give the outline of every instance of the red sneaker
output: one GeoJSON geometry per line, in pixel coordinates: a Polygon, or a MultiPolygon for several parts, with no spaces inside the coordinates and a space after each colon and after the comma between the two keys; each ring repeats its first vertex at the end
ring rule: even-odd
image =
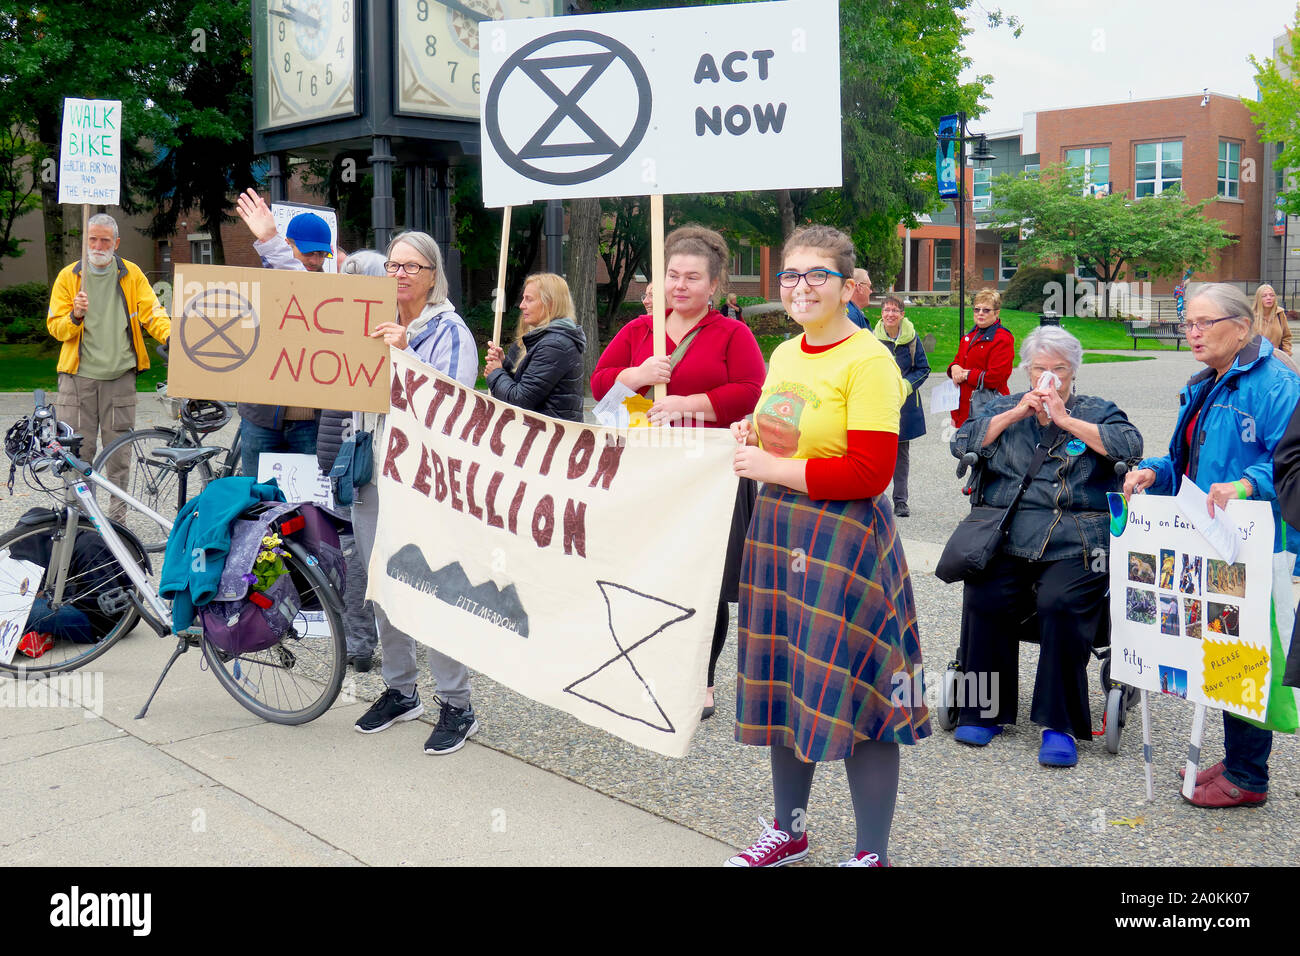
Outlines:
{"type": "Polygon", "coordinates": [[[770,827],[761,817],[760,822],[764,829],[759,839],[749,847],[726,861],[725,865],[733,867],[773,867],[799,861],[808,855],[807,834],[802,832],[797,839],[792,835],[779,829],[779,821],[774,821],[770,827]]]}
{"type": "Polygon", "coordinates": [[[39,658],[54,646],[54,639],[51,634],[28,631],[17,645],[17,650],[30,658],[39,658]]]}
{"type": "Polygon", "coordinates": [[[1222,808],[1263,804],[1267,798],[1267,793],[1247,791],[1232,784],[1225,776],[1218,775],[1207,783],[1196,786],[1190,799],[1183,797],[1193,805],[1204,808],[1222,808]]]}
{"type": "MultiPolygon", "coordinates": [[[[1199,787],[1208,783],[1221,775],[1224,771],[1224,764],[1222,761],[1208,768],[1202,769],[1198,769],[1195,785],[1199,787]]],[[[1180,778],[1185,780],[1186,770],[1185,766],[1179,769],[1178,774],[1180,778]]]]}

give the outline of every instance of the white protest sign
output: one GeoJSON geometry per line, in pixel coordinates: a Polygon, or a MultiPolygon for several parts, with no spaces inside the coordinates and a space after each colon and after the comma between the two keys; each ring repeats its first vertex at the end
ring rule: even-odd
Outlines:
{"type": "Polygon", "coordinates": [[[727,429],[661,428],[619,431],[538,416],[471,390],[395,349],[393,356],[392,408],[375,457],[379,511],[367,596],[381,606],[393,623],[416,639],[531,698],[657,753],[681,757],[700,721],[709,655],[737,483],[732,467],[735,445],[727,429]]]}
{"type": "Polygon", "coordinates": [[[1273,516],[1268,502],[1232,501],[1225,512],[1241,540],[1236,563],[1223,561],[1200,532],[1183,516],[1174,497],[1144,494],[1127,499],[1113,493],[1110,552],[1111,676],[1131,686],[1158,691],[1259,720],[1266,712],[1270,678],[1273,516]]]}
{"type": "MultiPolygon", "coordinates": [[[[329,227],[331,247],[337,256],[338,249],[338,232],[337,215],[334,209],[326,206],[292,203],[272,203],[270,207],[279,235],[285,237],[289,222],[297,215],[309,212],[320,216],[329,227]]],[[[335,257],[327,257],[322,264],[322,272],[331,273],[338,273],[337,261],[335,257]]]]}
{"type": "Polygon", "coordinates": [[[483,90],[482,123],[483,202],[490,207],[520,205],[539,199],[736,191],[841,185],[839,40],[837,0],[767,2],[543,19],[484,21],[478,27],[483,90]]]}
{"type": "Polygon", "coordinates": [[[22,637],[36,596],[40,588],[44,570],[34,563],[12,557],[7,549],[0,552],[0,613],[0,663],[9,664],[22,637]]]}
{"type": "Polygon", "coordinates": [[[121,161],[121,102],[65,98],[64,102],[58,178],[59,190],[58,202],[62,204],[115,205],[119,204],[121,161]]]}
{"type": "Polygon", "coordinates": [[[326,508],[335,509],[335,505],[328,476],[321,472],[315,455],[263,452],[259,455],[257,481],[264,482],[274,478],[289,502],[311,502],[326,508]]]}

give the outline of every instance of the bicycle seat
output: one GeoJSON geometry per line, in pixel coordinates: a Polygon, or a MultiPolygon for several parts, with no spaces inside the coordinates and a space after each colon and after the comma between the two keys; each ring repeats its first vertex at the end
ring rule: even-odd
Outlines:
{"type": "Polygon", "coordinates": [[[182,448],[161,447],[150,450],[151,456],[169,461],[179,470],[188,470],[218,454],[223,453],[226,449],[214,447],[182,448]]]}

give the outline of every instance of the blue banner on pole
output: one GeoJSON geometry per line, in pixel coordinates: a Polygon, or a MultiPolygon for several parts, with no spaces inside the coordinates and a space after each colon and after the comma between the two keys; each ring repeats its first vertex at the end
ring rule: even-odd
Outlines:
{"type": "Polygon", "coordinates": [[[958,179],[958,164],[956,152],[960,135],[959,115],[951,114],[941,117],[938,133],[938,143],[936,151],[936,175],[939,196],[943,199],[959,199],[961,194],[958,179]]]}

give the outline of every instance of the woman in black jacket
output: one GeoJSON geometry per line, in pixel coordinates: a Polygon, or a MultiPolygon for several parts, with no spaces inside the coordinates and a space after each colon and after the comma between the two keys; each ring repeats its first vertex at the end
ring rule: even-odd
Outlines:
{"type": "Polygon", "coordinates": [[[584,333],[574,319],[572,301],[567,284],[562,277],[549,273],[537,273],[526,278],[520,305],[520,320],[517,334],[508,355],[495,343],[489,343],[485,371],[489,392],[502,401],[552,417],[574,421],[583,421],[584,383],[582,357],[586,342],[584,333]]]}

